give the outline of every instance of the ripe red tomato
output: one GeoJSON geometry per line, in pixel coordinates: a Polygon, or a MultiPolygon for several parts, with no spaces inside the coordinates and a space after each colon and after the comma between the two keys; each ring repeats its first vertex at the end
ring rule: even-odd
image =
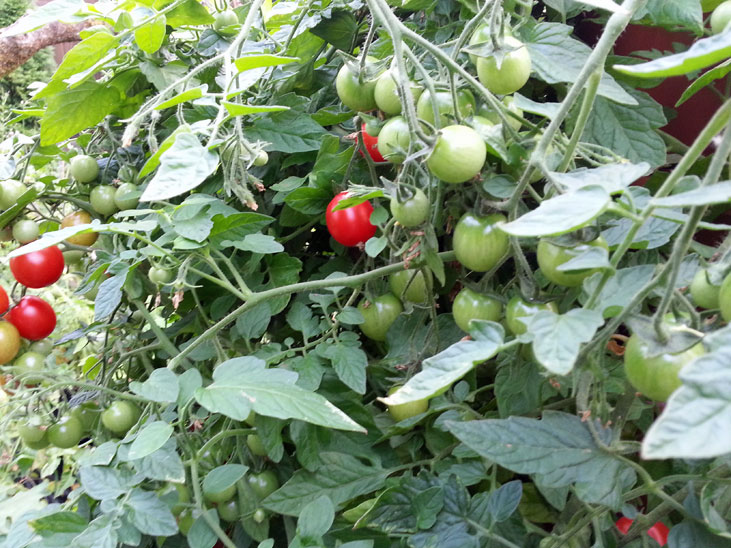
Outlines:
{"type": "MultiPolygon", "coordinates": [[[[657,542],[661,546],[666,546],[669,529],[666,525],[661,522],[657,522],[646,531],[647,535],[657,542]]],[[[634,520],[625,517],[621,517],[617,521],[615,525],[622,534],[627,534],[634,520]]]]}
{"type": "Polygon", "coordinates": [[[341,192],[332,199],[326,210],[326,222],[328,230],[333,238],[342,245],[349,247],[353,247],[365,242],[375,234],[376,228],[370,221],[370,217],[373,211],[372,205],[367,201],[358,205],[336,211],[332,210],[338,203],[349,196],[349,192],[341,192]]]}
{"type": "Polygon", "coordinates": [[[50,335],[56,327],[56,315],[53,309],[47,302],[40,298],[35,296],[26,296],[21,299],[16,306],[12,308],[8,314],[8,320],[15,326],[22,337],[33,341],[43,339],[50,335]]]}
{"type": "Polygon", "coordinates": [[[0,286],[0,314],[4,314],[8,309],[9,305],[9,299],[7,294],[3,287],[0,286]]]}
{"type": "MultiPolygon", "coordinates": [[[[366,130],[366,125],[364,122],[361,127],[361,138],[366,149],[374,162],[379,163],[386,161],[379,151],[378,146],[378,137],[369,134],[366,130]]],[[[363,155],[362,151],[359,148],[359,152],[363,155]]]]}
{"type": "Polygon", "coordinates": [[[21,284],[30,288],[41,288],[46,287],[56,282],[61,276],[64,270],[65,264],[62,252],[58,246],[51,246],[44,249],[28,253],[11,259],[10,262],[10,269],[16,280],[21,284]]]}

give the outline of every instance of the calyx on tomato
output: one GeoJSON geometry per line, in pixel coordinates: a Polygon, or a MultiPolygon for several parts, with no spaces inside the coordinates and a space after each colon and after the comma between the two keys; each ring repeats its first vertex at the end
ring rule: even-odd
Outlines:
{"type": "Polygon", "coordinates": [[[370,223],[370,217],[373,212],[373,207],[368,200],[357,205],[334,211],[337,204],[344,199],[350,197],[349,192],[341,192],[334,197],[328,205],[326,211],[326,223],[328,230],[335,241],[347,247],[353,247],[364,243],[376,233],[376,226],[370,223]]]}
{"type": "Polygon", "coordinates": [[[54,283],[60,278],[63,273],[65,265],[63,254],[58,246],[51,246],[46,248],[14,257],[10,261],[10,268],[13,275],[18,282],[23,285],[30,288],[41,288],[46,287],[54,283]]]}
{"type": "Polygon", "coordinates": [[[32,341],[43,339],[52,333],[56,325],[56,315],[53,309],[47,302],[40,298],[35,296],[25,296],[9,311],[7,320],[15,326],[22,337],[32,341]]]}
{"type": "Polygon", "coordinates": [[[479,57],[476,64],[479,81],[492,92],[498,95],[506,95],[517,91],[524,86],[530,77],[531,69],[531,59],[530,54],[522,42],[511,36],[505,36],[504,43],[507,51],[503,56],[499,65],[496,57],[479,57]]]}
{"type": "MultiPolygon", "coordinates": [[[[647,535],[654,540],[661,546],[666,546],[669,532],[669,528],[661,522],[657,522],[645,532],[647,535]]],[[[617,520],[615,525],[622,535],[626,535],[630,528],[634,520],[623,516],[617,520]]]]}
{"type": "Polygon", "coordinates": [[[374,68],[367,65],[372,65],[378,61],[375,57],[367,56],[365,60],[365,67],[364,74],[359,74],[358,70],[360,61],[350,62],[346,62],[340,69],[336,78],[336,90],[340,99],[345,106],[354,111],[366,112],[375,109],[377,106],[375,99],[375,89],[378,75],[370,75],[374,68]]]}

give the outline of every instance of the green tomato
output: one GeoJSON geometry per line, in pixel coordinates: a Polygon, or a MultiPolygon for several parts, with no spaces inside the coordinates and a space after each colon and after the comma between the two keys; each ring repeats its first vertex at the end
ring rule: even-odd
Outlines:
{"type": "Polygon", "coordinates": [[[682,385],[678,375],[681,369],[698,357],[706,353],[701,342],[679,353],[665,353],[655,356],[650,356],[651,348],[647,343],[637,335],[633,334],[626,343],[624,355],[624,367],[627,378],[632,386],[647,397],[656,401],[666,401],[673,392],[682,385]]]}
{"type": "Polygon", "coordinates": [[[263,509],[259,508],[254,512],[252,519],[255,522],[259,524],[263,523],[266,519],[266,513],[263,509]]]}
{"type": "Polygon", "coordinates": [[[701,0],[701,5],[703,13],[706,13],[711,11],[718,7],[724,0],[701,0]]]}
{"type": "Polygon", "coordinates": [[[229,485],[228,487],[221,489],[217,489],[209,485],[208,486],[204,480],[203,485],[203,496],[208,502],[220,504],[232,500],[237,492],[236,484],[229,485]]]}
{"type": "Polygon", "coordinates": [[[518,40],[510,36],[505,36],[505,45],[516,49],[505,54],[499,66],[495,57],[480,57],[476,64],[479,81],[489,90],[498,95],[505,95],[510,94],[522,88],[529,79],[531,71],[531,59],[527,48],[518,40]]]}
{"type": "Polygon", "coordinates": [[[394,195],[390,201],[391,212],[395,220],[403,226],[408,228],[420,225],[427,219],[430,208],[430,204],[427,196],[422,190],[416,189],[411,197],[404,201],[400,201],[398,195],[394,195]]]}
{"type": "MultiPolygon", "coordinates": [[[[398,94],[397,85],[391,70],[383,73],[377,80],[374,92],[375,101],[379,109],[385,113],[391,115],[399,115],[402,111],[402,105],[398,94]]],[[[414,101],[418,101],[424,89],[412,82],[409,82],[409,87],[414,101]]]]}
{"type": "MultiPolygon", "coordinates": [[[[455,108],[453,99],[450,91],[436,91],[435,96],[436,107],[439,114],[439,127],[444,127],[450,124],[451,121],[455,119],[455,108]]],[[[457,92],[457,108],[461,118],[467,118],[475,112],[476,108],[476,104],[473,94],[468,90],[464,89],[457,92]]],[[[426,90],[419,98],[416,108],[417,116],[421,119],[435,126],[434,108],[433,110],[431,94],[426,90]]]]}
{"type": "MultiPolygon", "coordinates": [[[[478,26],[473,33],[469,41],[469,46],[486,43],[491,41],[490,24],[484,23],[478,26]]],[[[475,66],[480,57],[473,54],[468,54],[471,61],[475,66]]],[[[512,36],[511,32],[508,26],[505,24],[504,29],[505,36],[512,36]]],[[[507,7],[502,8],[507,11],[507,7]]]]}
{"type": "Polygon", "coordinates": [[[722,317],[727,322],[731,322],[731,272],[724,279],[720,287],[719,296],[719,306],[722,317]]]}
{"type": "Polygon", "coordinates": [[[463,183],[473,178],[479,174],[485,162],[487,150],[484,141],[476,131],[469,126],[453,125],[443,128],[440,132],[433,150],[427,160],[427,166],[432,174],[441,180],[448,183],[463,183]]]}
{"type": "Polygon", "coordinates": [[[731,1],[725,1],[719,5],[714,9],[710,19],[711,29],[714,34],[718,34],[724,31],[731,19],[731,1]]]}
{"type": "Polygon", "coordinates": [[[402,163],[405,159],[408,152],[411,141],[411,134],[406,120],[400,116],[395,116],[387,121],[381,129],[378,135],[377,145],[378,151],[384,159],[396,164],[402,163]]]}
{"type": "Polygon", "coordinates": [[[213,25],[214,30],[220,34],[226,36],[237,34],[238,29],[234,27],[240,23],[235,12],[231,10],[225,10],[227,11],[220,12],[215,15],[215,19],[213,25]]]}
{"type": "Polygon", "coordinates": [[[177,503],[173,507],[171,511],[176,516],[180,516],[186,509],[188,504],[191,500],[191,496],[190,491],[186,485],[181,483],[172,483],[176,491],[177,495],[177,503]]]}
{"type": "Polygon", "coordinates": [[[16,180],[10,179],[0,182],[0,208],[7,210],[16,204],[18,199],[27,191],[27,187],[22,183],[16,180]]]}
{"type": "Polygon", "coordinates": [[[485,320],[494,322],[498,322],[502,315],[502,303],[496,299],[486,295],[478,293],[469,288],[464,287],[455,298],[452,309],[455,322],[463,331],[469,333],[471,320],[485,320]]]}
{"type": "Polygon", "coordinates": [[[721,286],[717,286],[712,284],[705,269],[699,269],[694,276],[690,286],[690,293],[694,303],[698,306],[707,309],[715,309],[719,308],[721,286]]]}
{"type": "Polygon", "coordinates": [[[263,457],[268,455],[268,453],[262,442],[261,438],[255,434],[251,434],[247,436],[246,442],[249,449],[253,455],[259,456],[263,457]]]}
{"type": "Polygon", "coordinates": [[[279,488],[279,482],[274,472],[269,469],[257,474],[252,474],[247,477],[247,483],[259,500],[264,499],[279,488]]]}
{"type": "Polygon", "coordinates": [[[178,526],[181,534],[185,536],[188,534],[197,517],[193,513],[193,509],[184,509],[180,514],[178,518],[178,526]]]}
{"type": "Polygon", "coordinates": [[[128,401],[120,400],[112,403],[101,415],[102,425],[113,433],[121,436],[125,434],[136,424],[140,417],[141,411],[137,405],[128,401]]]}
{"type": "Polygon", "coordinates": [[[100,185],[93,188],[90,193],[90,202],[93,209],[101,215],[108,216],[117,212],[118,210],[115,200],[115,195],[116,191],[113,186],[105,185],[100,185]]]}
{"type": "Polygon", "coordinates": [[[158,267],[151,267],[148,273],[148,277],[151,282],[155,284],[160,285],[168,283],[174,279],[175,274],[170,270],[158,267]]]}
{"type": "MultiPolygon", "coordinates": [[[[354,111],[365,112],[373,110],[377,107],[375,99],[375,90],[377,79],[359,81],[359,75],[351,71],[348,65],[343,65],[336,78],[336,90],[340,99],[345,106],[354,111]]],[[[366,64],[370,64],[378,60],[370,56],[366,56],[366,64]]]]}
{"type": "Polygon", "coordinates": [[[22,375],[25,382],[40,382],[43,378],[42,376],[33,374],[41,372],[45,369],[45,355],[37,352],[30,351],[24,353],[15,360],[14,364],[14,374],[20,376],[22,375]]]}
{"type": "Polygon", "coordinates": [[[98,403],[91,401],[87,401],[75,407],[71,411],[71,416],[77,419],[82,425],[84,432],[89,432],[95,428],[100,419],[102,411],[98,403]]]}
{"type": "Polygon", "coordinates": [[[135,209],[139,202],[140,193],[137,186],[132,183],[124,183],[118,187],[114,194],[114,202],[116,207],[120,210],[124,210],[135,209]]]}
{"type": "Polygon", "coordinates": [[[30,220],[20,220],[14,224],[12,231],[13,236],[19,243],[24,244],[29,243],[37,239],[40,233],[40,228],[37,222],[30,220]]]}
{"type": "Polygon", "coordinates": [[[48,339],[44,339],[33,342],[28,349],[32,352],[40,354],[46,356],[50,354],[53,350],[53,343],[48,339]]]}
{"type": "Polygon", "coordinates": [[[401,302],[391,292],[377,297],[374,301],[370,302],[364,300],[358,305],[358,309],[363,316],[365,321],[360,326],[362,333],[372,340],[381,341],[385,341],[387,332],[396,319],[403,310],[401,302]]]}
{"type": "Polygon", "coordinates": [[[508,303],[505,314],[507,327],[515,336],[523,334],[527,331],[527,326],[526,321],[538,312],[542,310],[551,311],[558,314],[558,309],[555,303],[551,302],[546,303],[525,301],[518,296],[514,296],[508,303]]]}
{"type": "Polygon", "coordinates": [[[257,153],[257,154],[253,161],[253,165],[257,167],[261,167],[267,164],[268,162],[269,157],[267,152],[262,150],[257,153]]]}
{"type": "Polygon", "coordinates": [[[49,445],[49,442],[47,434],[47,430],[40,426],[29,424],[18,425],[18,433],[25,446],[30,449],[37,450],[43,449],[49,445]]]}
{"type": "Polygon", "coordinates": [[[234,499],[217,505],[217,511],[219,516],[221,520],[226,522],[233,523],[239,520],[240,516],[240,513],[237,501],[234,499]]]}
{"type": "Polygon", "coordinates": [[[572,247],[563,247],[555,244],[548,240],[540,239],[537,249],[537,259],[539,267],[548,280],[556,284],[568,287],[577,287],[581,285],[583,280],[601,270],[597,268],[568,271],[557,270],[559,267],[572,259],[581,255],[593,246],[608,250],[608,243],[600,236],[592,241],[576,245],[572,247]]]}
{"type": "Polygon", "coordinates": [[[72,416],[64,416],[59,421],[48,428],[47,434],[49,443],[54,446],[60,448],[68,448],[77,446],[83,435],[83,427],[80,421],[72,416]]]}
{"type": "MultiPolygon", "coordinates": [[[[400,422],[420,414],[425,413],[428,409],[429,404],[428,399],[425,398],[401,404],[389,405],[388,410],[389,414],[395,422],[400,422]]],[[[401,387],[397,385],[388,390],[388,395],[391,395],[401,387]]]]}
{"type": "Polygon", "coordinates": [[[68,250],[63,252],[64,262],[66,266],[71,267],[76,267],[80,266],[83,259],[85,255],[85,252],[80,250],[68,250]]]}
{"type": "MultiPolygon", "coordinates": [[[[483,105],[478,112],[480,116],[485,118],[494,124],[499,124],[503,122],[497,113],[487,105],[483,105]]],[[[522,118],[524,113],[515,103],[514,97],[510,96],[507,96],[502,99],[502,104],[511,112],[522,118]]],[[[506,117],[510,126],[517,131],[521,129],[522,125],[521,121],[506,114],[506,117]]]]}
{"type": "Polygon", "coordinates": [[[88,183],[96,180],[99,174],[99,168],[97,162],[93,157],[86,155],[76,155],[70,161],[70,175],[76,180],[81,183],[88,183]]]}
{"type": "Polygon", "coordinates": [[[456,225],[453,237],[453,247],[458,261],[467,268],[479,272],[486,272],[496,266],[509,249],[509,236],[500,230],[499,225],[507,220],[505,216],[500,214],[492,214],[482,217],[469,213],[465,213],[456,225]]]}
{"type": "Polygon", "coordinates": [[[431,295],[430,288],[432,284],[432,275],[430,270],[425,270],[403,270],[392,274],[389,278],[389,285],[392,293],[400,299],[418,304],[423,304],[427,303],[431,295]]]}

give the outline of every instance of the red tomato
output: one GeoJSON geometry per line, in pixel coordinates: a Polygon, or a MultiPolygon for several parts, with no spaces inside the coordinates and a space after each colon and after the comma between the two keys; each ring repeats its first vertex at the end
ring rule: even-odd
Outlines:
{"type": "Polygon", "coordinates": [[[365,242],[375,234],[376,228],[370,221],[370,217],[373,211],[372,205],[367,201],[355,206],[336,211],[331,211],[343,199],[349,197],[349,193],[341,192],[334,197],[326,208],[326,222],[328,230],[333,238],[342,245],[349,247],[353,247],[365,242]]]}
{"type": "Polygon", "coordinates": [[[53,246],[10,259],[10,268],[16,280],[21,284],[30,288],[41,288],[46,287],[56,282],[62,275],[65,265],[63,254],[58,246],[53,246]]]}
{"type": "Polygon", "coordinates": [[[2,314],[6,312],[9,306],[9,299],[7,294],[3,287],[0,286],[0,314],[2,314]]]}
{"type": "MultiPolygon", "coordinates": [[[[669,529],[666,525],[661,522],[657,522],[646,531],[647,535],[657,542],[661,546],[666,546],[669,529]]],[[[622,517],[617,520],[615,525],[620,532],[624,535],[628,532],[633,522],[633,520],[626,517],[622,517]]]]}
{"type": "MultiPolygon", "coordinates": [[[[366,130],[366,125],[364,122],[361,127],[361,137],[363,141],[364,146],[369,153],[373,161],[377,163],[386,162],[386,161],[379,151],[377,146],[378,142],[378,137],[370,135],[366,130]]],[[[363,155],[362,151],[359,148],[359,152],[363,155]]]]}
{"type": "Polygon", "coordinates": [[[34,296],[26,296],[21,299],[16,306],[12,308],[8,314],[8,319],[17,329],[21,337],[31,340],[37,340],[44,339],[52,333],[56,325],[56,316],[52,307],[41,298],[34,296]]]}

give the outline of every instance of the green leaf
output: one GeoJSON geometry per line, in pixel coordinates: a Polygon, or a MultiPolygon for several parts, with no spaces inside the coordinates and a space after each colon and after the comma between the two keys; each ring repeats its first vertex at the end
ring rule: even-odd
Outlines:
{"type": "MultiPolygon", "coordinates": [[[[203,516],[199,516],[193,524],[186,538],[189,548],[212,548],[219,538],[210,527],[203,516]]],[[[206,512],[211,520],[218,524],[219,518],[216,509],[208,509],[206,512]]]]}
{"type": "Polygon", "coordinates": [[[247,55],[239,58],[234,61],[236,67],[241,72],[257,68],[283,65],[300,61],[300,58],[292,57],[280,56],[269,54],[255,54],[253,55],[247,55]]]}
{"type": "Polygon", "coordinates": [[[602,315],[595,311],[575,308],[560,316],[551,311],[540,311],[530,318],[528,326],[528,331],[533,337],[532,349],[540,364],[553,374],[562,375],[568,374],[573,368],[582,343],[590,342],[596,331],[604,322],[602,315]]]}
{"type": "MultiPolygon", "coordinates": [[[[623,309],[651,279],[655,269],[653,265],[641,265],[618,270],[603,287],[596,304],[595,309],[601,312],[605,318],[613,317],[619,314],[623,309]]],[[[585,295],[592,295],[598,286],[602,273],[596,273],[584,281],[583,286],[585,295]]]]}
{"type": "Polygon", "coordinates": [[[276,112],[289,110],[289,107],[285,106],[269,105],[252,105],[242,104],[225,101],[223,103],[230,116],[234,117],[256,113],[267,112],[276,112]]]}
{"type": "Polygon", "coordinates": [[[491,492],[489,497],[487,509],[489,514],[494,522],[502,522],[507,520],[518,508],[522,495],[522,482],[519,480],[513,480],[502,485],[496,490],[491,492]]]}
{"type": "Polygon", "coordinates": [[[116,520],[112,514],[103,514],[91,522],[86,530],[74,538],[70,545],[79,548],[116,548],[118,535],[116,525],[116,520]]]}
{"type": "Polygon", "coordinates": [[[501,230],[511,235],[520,237],[537,236],[549,236],[558,235],[572,231],[587,225],[601,214],[611,202],[611,197],[603,187],[592,185],[578,189],[574,192],[560,195],[544,201],[535,209],[523,215],[514,221],[498,226],[501,230]]]}
{"type": "Polygon", "coordinates": [[[165,38],[166,32],[166,20],[165,15],[159,15],[144,25],[136,29],[134,33],[135,43],[145,52],[149,54],[153,54],[159,50],[165,38]]]}
{"type": "Polygon", "coordinates": [[[326,190],[321,188],[305,187],[300,187],[289,193],[285,199],[285,203],[295,210],[308,215],[317,215],[325,212],[326,208],[333,196],[326,190]]]}
{"type": "Polygon", "coordinates": [[[384,236],[377,237],[373,236],[366,243],[365,248],[366,254],[370,257],[375,257],[379,255],[386,247],[388,243],[388,238],[384,236]]]}
{"type": "Polygon", "coordinates": [[[234,244],[235,247],[242,250],[262,254],[267,254],[278,253],[284,251],[284,248],[273,236],[258,233],[246,235],[242,241],[237,244],[234,244]]]}
{"type": "Polygon", "coordinates": [[[124,468],[112,468],[104,466],[82,466],[79,470],[79,480],[86,493],[92,498],[98,500],[103,500],[114,499],[127,492],[133,487],[142,481],[142,477],[124,468]]]}
{"type": "Polygon", "coordinates": [[[290,153],[305,152],[319,150],[321,140],[328,133],[307,114],[293,110],[282,112],[277,112],[254,121],[251,127],[247,129],[247,137],[251,140],[258,140],[268,142],[266,150],[290,153]]]}
{"type": "Polygon", "coordinates": [[[296,532],[301,537],[313,539],[318,539],[325,535],[333,524],[335,514],[335,510],[332,502],[328,497],[323,495],[314,500],[305,506],[301,512],[298,519],[296,532]]]}
{"type": "Polygon", "coordinates": [[[131,464],[138,473],[151,480],[175,482],[185,482],[185,470],[181,459],[176,450],[176,444],[174,439],[169,439],[161,448],[147,456],[137,460],[132,461],[131,464]]]}
{"type": "Polygon", "coordinates": [[[638,104],[634,106],[618,104],[599,97],[596,99],[581,140],[609,148],[617,154],[636,164],[647,162],[654,168],[664,164],[666,160],[666,150],[664,141],[654,130],[663,126],[667,123],[662,107],[644,92],[632,90],[632,94],[637,100],[638,104]]]}
{"type": "Polygon", "coordinates": [[[15,36],[29,32],[52,22],[59,21],[68,23],[81,21],[94,15],[77,16],[77,13],[84,11],[88,4],[83,0],[54,0],[44,5],[37,8],[24,15],[18,22],[2,32],[6,36],[15,36]]]}
{"type": "MultiPolygon", "coordinates": [[[[542,420],[519,417],[462,422],[448,422],[447,427],[459,440],[480,455],[516,473],[535,475],[542,485],[549,487],[573,486],[578,497],[587,503],[602,504],[618,510],[622,504],[622,493],[634,484],[636,478],[633,470],[597,445],[590,430],[580,417],[561,412],[545,411],[542,420]]],[[[604,445],[612,441],[612,431],[597,424],[595,429],[604,445]]]]}
{"type": "Polygon", "coordinates": [[[698,40],[686,51],[657,59],[644,63],[632,65],[615,65],[614,69],[632,76],[646,78],[668,77],[687,74],[727,60],[731,55],[731,30],[727,30],[719,34],[698,40]]]}
{"type": "Polygon", "coordinates": [[[628,163],[617,163],[604,165],[596,168],[580,168],[567,173],[549,172],[549,177],[568,191],[574,191],[584,187],[594,185],[604,187],[609,194],[614,194],[622,191],[638,179],[650,172],[651,166],[644,161],[638,164],[628,163]]]}
{"type": "Polygon", "coordinates": [[[95,321],[101,321],[110,317],[120,304],[123,294],[122,288],[127,278],[128,270],[125,269],[115,275],[102,281],[99,287],[97,295],[95,299],[94,312],[95,321]]]}
{"type": "Polygon", "coordinates": [[[685,90],[675,105],[676,109],[678,107],[693,96],[699,91],[714,81],[725,77],[731,70],[731,59],[730,59],[709,70],[693,81],[689,87],[685,90]]]}
{"type": "Polygon", "coordinates": [[[248,470],[247,466],[239,464],[226,464],[215,468],[206,475],[203,481],[203,488],[205,492],[214,492],[216,493],[224,491],[234,485],[245,475],[248,470]]]}
{"type": "Polygon", "coordinates": [[[46,111],[41,121],[41,146],[53,145],[65,140],[82,131],[99,123],[116,108],[122,98],[116,88],[106,86],[95,81],[87,81],[75,88],[63,91],[50,97],[47,103],[46,111]]]}
{"type": "Polygon", "coordinates": [[[164,446],[173,433],[173,427],[169,424],[163,421],[155,421],[144,425],[132,443],[128,455],[128,460],[135,460],[148,456],[164,446]]]}
{"type": "Polygon", "coordinates": [[[556,268],[557,271],[564,272],[598,268],[601,269],[605,268],[610,269],[612,268],[608,258],[609,256],[608,251],[603,248],[593,246],[574,256],[570,259],[556,268]]]}
{"type": "Polygon", "coordinates": [[[28,522],[31,527],[38,533],[41,533],[43,537],[48,533],[80,533],[87,527],[88,523],[87,519],[75,512],[67,511],[61,511],[44,516],[28,522]]]}
{"type": "Polygon", "coordinates": [[[423,361],[421,371],[414,376],[394,393],[385,398],[378,399],[387,405],[395,405],[432,397],[472,370],[475,366],[491,358],[498,352],[503,341],[504,333],[502,327],[497,323],[475,320],[473,324],[473,334],[475,340],[465,340],[457,342],[441,352],[423,361]]]}
{"type": "Polygon", "coordinates": [[[350,51],[353,44],[353,40],[358,32],[358,23],[352,11],[340,9],[333,9],[329,18],[324,18],[316,25],[309,31],[342,51],[350,51]]]}
{"type": "MultiPolygon", "coordinates": [[[[214,23],[214,18],[202,4],[197,0],[187,0],[166,14],[168,25],[174,28],[185,26],[195,26],[208,25],[214,23]]],[[[175,0],[156,0],[152,6],[157,10],[161,10],[173,2],[175,0]]]]}
{"type": "Polygon", "coordinates": [[[141,383],[137,381],[131,382],[129,386],[132,392],[151,401],[162,403],[175,402],[178,397],[179,389],[177,375],[167,368],[160,368],[153,371],[145,381],[141,383]]]}
{"type": "Polygon", "coordinates": [[[174,130],[172,134],[163,141],[158,149],[146,162],[137,176],[141,178],[151,173],[160,165],[160,158],[164,152],[165,152],[172,146],[179,135],[185,133],[193,134],[189,125],[181,125],[174,130]]]}
{"type": "Polygon", "coordinates": [[[218,155],[204,148],[195,135],[188,133],[181,133],[169,149],[160,156],[160,168],[148,185],[140,198],[141,201],[165,200],[185,193],[196,188],[211,174],[215,171],[218,165],[218,155]]]}
{"type": "Polygon", "coordinates": [[[697,206],[725,203],[731,202],[731,181],[724,181],[716,184],[659,198],[652,198],[649,203],[655,207],[665,207],[669,208],[697,206]]]}
{"type": "MultiPolygon", "coordinates": [[[[205,84],[184,91],[175,95],[169,99],[160,104],[155,107],[155,110],[161,110],[175,106],[182,103],[189,102],[202,97],[207,93],[208,86],[205,84]]],[[[189,131],[189,126],[180,126],[177,130],[189,131]]],[[[171,146],[174,141],[174,137],[169,143],[165,150],[171,146]]],[[[159,158],[163,151],[158,150],[156,153],[159,158]]],[[[169,137],[163,144],[164,145],[168,141],[169,137]]],[[[149,163],[149,159],[145,166],[149,163]]],[[[172,134],[177,136],[177,133],[172,134]]],[[[148,173],[152,171],[151,168],[148,173]]]]}
{"type": "Polygon", "coordinates": [[[698,34],[703,33],[703,15],[701,7],[698,2],[689,2],[686,0],[648,0],[645,8],[648,17],[652,24],[674,30],[678,27],[683,26],[698,34]]]}
{"type": "MultiPolygon", "coordinates": [[[[573,27],[556,23],[539,23],[521,34],[531,57],[532,69],[540,79],[550,84],[575,82],[591,53],[591,48],[585,44],[571,37],[573,27]]],[[[599,95],[621,104],[632,105],[636,104],[636,100],[629,94],[609,75],[604,72],[598,91],[599,95]]]]}
{"type": "Polygon", "coordinates": [[[393,471],[376,466],[366,465],[356,458],[347,454],[325,452],[320,455],[323,465],[314,472],[299,470],[279,489],[263,501],[264,507],[281,514],[298,516],[307,505],[323,496],[328,497],[336,509],[342,504],[359,496],[374,492],[382,487],[386,478],[393,471]]]}
{"type": "Polygon", "coordinates": [[[368,359],[366,354],[360,347],[340,342],[329,346],[325,352],[324,356],[331,360],[332,365],[339,379],[347,386],[358,394],[365,394],[366,390],[366,369],[368,365],[368,359]]]}
{"type": "Polygon", "coordinates": [[[135,488],[130,494],[126,501],[126,505],[128,510],[128,517],[131,523],[143,534],[154,536],[171,536],[176,534],[178,530],[176,520],[168,506],[153,492],[135,488]]]}
{"type": "Polygon", "coordinates": [[[305,390],[296,385],[297,374],[283,369],[267,369],[264,361],[253,357],[242,357],[229,360],[219,365],[214,371],[212,384],[205,388],[197,390],[195,396],[199,404],[214,412],[218,412],[237,420],[244,420],[252,410],[258,414],[283,419],[293,418],[320,425],[343,430],[362,431],[365,430],[322,396],[305,390]]]}

